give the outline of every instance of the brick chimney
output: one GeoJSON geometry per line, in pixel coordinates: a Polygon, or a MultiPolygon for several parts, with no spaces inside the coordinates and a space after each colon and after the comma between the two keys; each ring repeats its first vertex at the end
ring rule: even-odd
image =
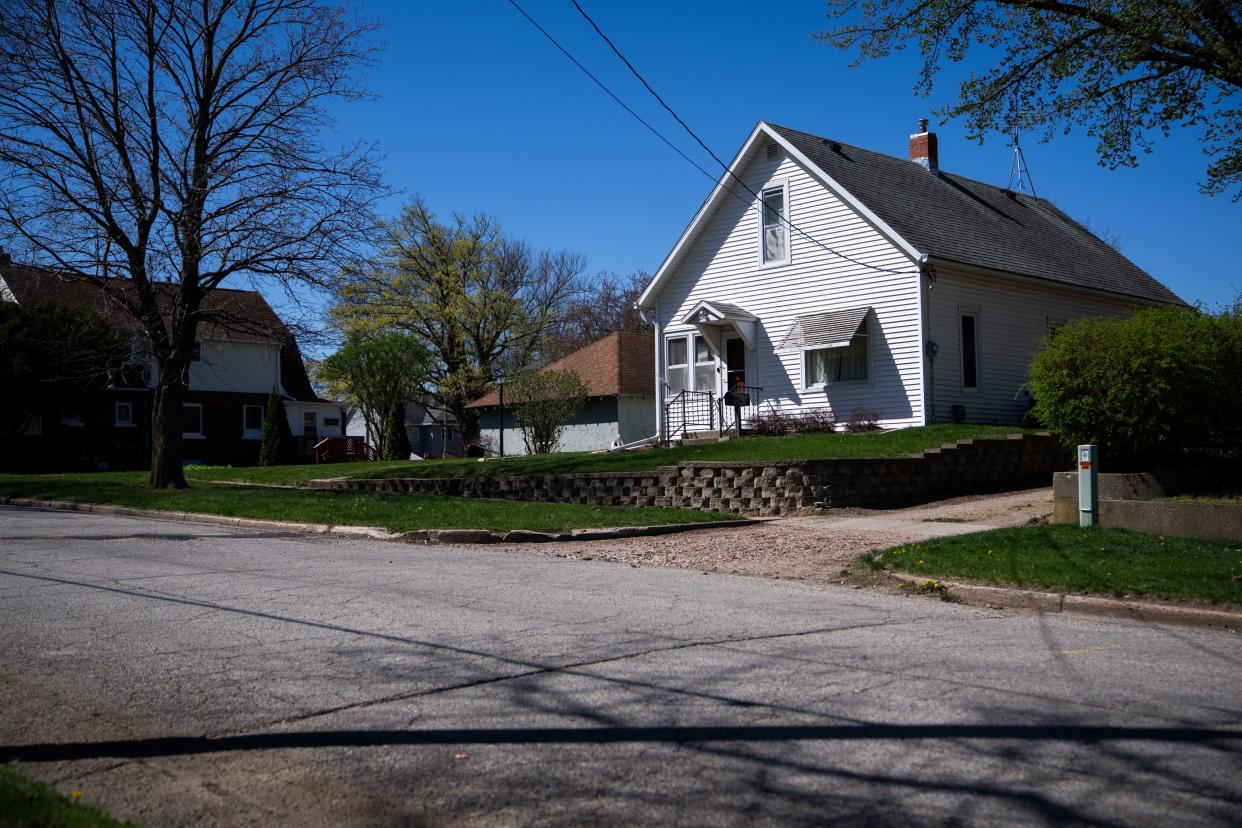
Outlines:
{"type": "Polygon", "coordinates": [[[938,172],[938,150],[936,134],[927,130],[928,120],[924,118],[918,121],[918,132],[909,137],[909,158],[932,172],[938,172]]]}

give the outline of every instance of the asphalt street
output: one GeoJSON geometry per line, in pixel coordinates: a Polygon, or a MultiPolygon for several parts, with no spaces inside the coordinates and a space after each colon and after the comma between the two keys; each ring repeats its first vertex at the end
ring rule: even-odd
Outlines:
{"type": "Polygon", "coordinates": [[[333,540],[136,519],[0,508],[0,759],[125,818],[151,825],[865,824],[870,825],[1238,825],[1242,811],[1242,636],[1084,617],[1003,612],[827,585],[548,557],[527,552],[333,540]]]}

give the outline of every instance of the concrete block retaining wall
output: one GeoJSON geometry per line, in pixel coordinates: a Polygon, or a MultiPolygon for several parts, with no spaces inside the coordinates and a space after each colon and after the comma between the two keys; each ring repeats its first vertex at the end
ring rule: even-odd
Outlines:
{"type": "Polygon", "coordinates": [[[727,512],[750,516],[772,516],[794,514],[820,508],[855,506],[893,506],[961,495],[1047,485],[1055,471],[1072,467],[1073,455],[1047,435],[1016,435],[1004,438],[966,440],[909,457],[889,459],[743,462],[688,462],[641,472],[513,476],[482,478],[413,478],[315,481],[312,485],[322,488],[369,491],[394,491],[424,494],[599,505],[675,507],[727,512]]]}

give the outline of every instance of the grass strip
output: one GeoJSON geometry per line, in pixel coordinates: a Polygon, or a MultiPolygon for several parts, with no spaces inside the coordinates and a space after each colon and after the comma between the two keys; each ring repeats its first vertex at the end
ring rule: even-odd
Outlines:
{"type": "Polygon", "coordinates": [[[125,828],[134,824],[116,820],[99,810],[79,802],[76,796],[64,796],[52,787],[19,774],[9,766],[0,765],[0,828],[125,828]]]}
{"type": "Polygon", "coordinates": [[[1160,536],[1123,530],[1056,525],[1009,528],[907,544],[864,556],[861,563],[873,569],[887,567],[931,578],[958,578],[992,584],[1114,596],[1136,596],[1172,600],[1188,600],[1242,605],[1242,541],[1160,536]]]}
{"type": "Polygon", "coordinates": [[[561,532],[581,528],[640,526],[736,519],[732,514],[665,508],[598,507],[584,505],[427,496],[398,493],[371,493],[289,489],[262,489],[238,487],[197,480],[186,490],[150,490],[143,487],[148,476],[143,472],[105,472],[53,475],[0,475],[0,494],[15,497],[121,505],[131,507],[271,520],[380,527],[394,532],[424,529],[486,529],[497,531],[520,529],[548,532],[561,532]]]}
{"type": "Polygon", "coordinates": [[[805,434],[782,437],[738,437],[719,443],[613,453],[568,453],[473,460],[390,461],[256,468],[206,468],[189,472],[194,478],[299,485],[313,479],[331,476],[358,478],[433,477],[450,478],[583,473],[645,471],[685,461],[707,462],[887,458],[904,456],[963,439],[1004,436],[1023,431],[1014,427],[964,424],[941,424],[883,432],[855,434],[837,433],[805,434]]]}

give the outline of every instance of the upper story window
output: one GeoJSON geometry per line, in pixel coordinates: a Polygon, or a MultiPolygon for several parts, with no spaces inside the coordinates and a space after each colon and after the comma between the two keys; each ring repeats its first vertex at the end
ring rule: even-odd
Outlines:
{"type": "Polygon", "coordinates": [[[136,425],[134,414],[134,409],[132,401],[115,401],[114,425],[120,427],[126,427],[136,425]]]}
{"type": "Polygon", "coordinates": [[[761,262],[765,265],[784,264],[789,262],[789,229],[787,188],[784,184],[762,190],[761,262]]]}

